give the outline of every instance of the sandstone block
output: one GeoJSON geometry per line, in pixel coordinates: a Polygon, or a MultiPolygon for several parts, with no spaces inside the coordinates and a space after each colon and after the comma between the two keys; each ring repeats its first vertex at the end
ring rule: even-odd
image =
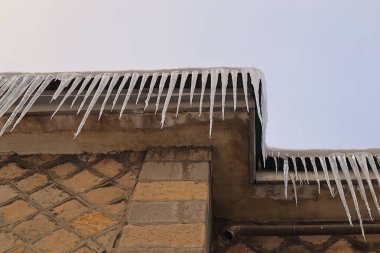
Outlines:
{"type": "Polygon", "coordinates": [[[0,208],[0,220],[5,223],[13,223],[25,218],[30,215],[36,212],[37,210],[33,207],[31,207],[28,203],[23,200],[17,200],[7,205],[0,208]]]}
{"type": "Polygon", "coordinates": [[[173,223],[178,222],[178,206],[179,206],[178,202],[133,202],[129,204],[127,218],[128,224],[158,223],[173,223]]]}
{"type": "Polygon", "coordinates": [[[37,173],[34,174],[26,178],[21,180],[16,183],[17,187],[24,191],[28,192],[33,190],[40,186],[47,184],[48,180],[47,176],[43,174],[37,173]]]}
{"type": "Polygon", "coordinates": [[[64,229],[60,229],[44,237],[35,243],[34,244],[35,247],[39,249],[47,252],[51,252],[62,253],[74,248],[75,244],[79,241],[79,237],[72,233],[67,231],[64,229]]]}
{"type": "Polygon", "coordinates": [[[144,162],[139,178],[139,180],[179,180],[183,179],[183,174],[182,163],[178,162],[146,162],[145,164],[144,162]]]}
{"type": "Polygon", "coordinates": [[[85,170],[65,180],[61,183],[70,189],[77,192],[83,192],[92,187],[102,182],[102,178],[96,176],[86,170],[85,170]]]}
{"type": "Polygon", "coordinates": [[[207,218],[206,219],[207,209],[207,201],[192,201],[190,202],[184,202],[183,205],[183,222],[186,223],[199,223],[206,222],[207,218]]]}

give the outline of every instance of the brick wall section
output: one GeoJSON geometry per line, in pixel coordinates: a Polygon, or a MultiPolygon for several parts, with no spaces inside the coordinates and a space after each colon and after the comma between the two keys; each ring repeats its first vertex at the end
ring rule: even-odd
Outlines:
{"type": "Polygon", "coordinates": [[[128,225],[124,227],[118,246],[117,252],[131,252],[151,253],[155,252],[182,253],[204,253],[209,252],[209,244],[211,221],[211,197],[210,182],[211,178],[210,153],[208,148],[202,149],[181,149],[153,150],[148,152],[127,210],[127,221],[128,225]]]}

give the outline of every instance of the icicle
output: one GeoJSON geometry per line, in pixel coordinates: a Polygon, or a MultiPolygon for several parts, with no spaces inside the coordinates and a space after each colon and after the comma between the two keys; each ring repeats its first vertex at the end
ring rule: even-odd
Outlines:
{"type": "Polygon", "coordinates": [[[64,74],[59,77],[60,79],[60,84],[56,91],[52,97],[51,102],[54,100],[56,100],[63,90],[69,85],[71,81],[75,76],[76,75],[72,74],[68,76],[67,74],[64,74]]]}
{"type": "Polygon", "coordinates": [[[23,78],[21,83],[19,84],[17,88],[13,90],[13,91],[8,98],[3,104],[0,110],[0,119],[18,99],[19,97],[23,95],[23,94],[26,90],[31,84],[35,78],[31,75],[28,75],[23,78]]]}
{"type": "Polygon", "coordinates": [[[179,110],[180,105],[183,92],[184,87],[186,83],[186,81],[188,77],[189,72],[187,71],[183,71],[181,74],[181,81],[179,91],[178,100],[177,104],[176,117],[178,116],[179,110]]]}
{"type": "Polygon", "coordinates": [[[210,101],[210,109],[209,107],[210,112],[209,115],[210,119],[209,134],[209,138],[211,138],[212,129],[213,123],[213,114],[214,104],[216,89],[218,81],[218,77],[219,73],[217,70],[212,70],[211,73],[211,82],[210,101]]]}
{"type": "Polygon", "coordinates": [[[334,178],[338,191],[339,195],[345,211],[348,219],[351,226],[353,225],[352,222],[350,212],[346,201],[344,192],[342,184],[340,178],[337,165],[335,156],[333,157],[330,156],[328,157],[331,167],[334,178]]]}
{"type": "Polygon", "coordinates": [[[145,101],[145,105],[144,110],[145,111],[149,103],[150,98],[152,94],[155,84],[158,78],[158,74],[157,73],[153,73],[149,89],[147,97],[145,101]]]}
{"type": "Polygon", "coordinates": [[[105,88],[107,84],[110,79],[110,74],[105,74],[101,76],[101,81],[89,105],[81,122],[78,128],[76,133],[74,135],[74,139],[77,137],[84,125],[91,111],[99,97],[105,88]]]}
{"type": "Polygon", "coordinates": [[[84,90],[86,86],[87,86],[89,82],[93,77],[92,75],[87,75],[89,76],[86,76],[83,82],[72,102],[70,108],[71,109],[75,103],[77,99],[81,94],[84,90]]]}
{"type": "Polygon", "coordinates": [[[3,91],[3,89],[7,89],[8,88],[3,88],[9,79],[4,76],[1,76],[0,79],[0,96],[2,95],[3,91]]]}
{"type": "Polygon", "coordinates": [[[175,71],[171,73],[169,86],[168,91],[166,95],[166,99],[165,100],[164,105],[161,116],[161,129],[163,128],[165,120],[166,114],[167,109],[170,101],[171,96],[178,78],[178,74],[180,74],[176,71],[175,71]]]}
{"type": "Polygon", "coordinates": [[[161,78],[160,80],[158,93],[156,101],[156,104],[155,113],[157,113],[159,105],[160,100],[160,96],[161,97],[164,86],[168,77],[168,73],[163,73],[161,74],[161,78]]]}
{"type": "Polygon", "coordinates": [[[112,108],[111,107],[111,112],[113,111],[114,107],[115,106],[119,96],[120,96],[120,94],[126,83],[130,77],[132,75],[129,73],[125,75],[124,75],[123,79],[119,87],[118,88],[117,92],[113,101],[112,108]]]}
{"type": "Polygon", "coordinates": [[[295,180],[298,180],[298,174],[296,162],[296,158],[293,156],[292,155],[291,159],[293,163],[294,170],[295,176],[295,180]]]}
{"type": "Polygon", "coordinates": [[[380,187],[380,178],[375,161],[372,155],[370,154],[366,154],[366,158],[367,157],[371,168],[374,173],[378,183],[379,189],[380,187]]]}
{"type": "Polygon", "coordinates": [[[7,85],[9,85],[8,89],[5,91],[3,96],[1,97],[0,98],[0,108],[4,106],[8,100],[14,96],[14,94],[17,94],[17,91],[23,87],[20,84],[25,80],[24,75],[19,75],[21,76],[16,76],[15,80],[11,82],[11,79],[8,83],[7,81],[7,85]]]}
{"type": "Polygon", "coordinates": [[[33,82],[31,84],[28,88],[21,100],[13,111],[11,115],[7,120],[0,132],[0,136],[2,136],[7,128],[12,123],[14,119],[17,115],[19,111],[23,108],[24,104],[26,103],[30,96],[42,82],[42,77],[39,75],[37,75],[33,82]]]}
{"type": "Polygon", "coordinates": [[[12,132],[14,129],[22,119],[42,93],[50,83],[53,79],[54,78],[50,75],[48,75],[43,82],[39,87],[37,91],[29,101],[28,103],[19,117],[14,124],[11,130],[12,132]]]}
{"type": "Polygon", "coordinates": [[[311,157],[309,158],[312,164],[312,165],[316,179],[317,181],[318,189],[319,195],[320,193],[320,184],[319,175],[315,161],[315,158],[311,157]]]}
{"type": "Polygon", "coordinates": [[[142,90],[144,89],[147,79],[149,75],[148,73],[144,73],[142,76],[142,80],[141,81],[139,90],[138,95],[136,100],[136,104],[137,106],[142,90]]]}
{"type": "MultiPolygon", "coordinates": [[[[14,86],[17,85],[13,83],[17,80],[17,79],[21,77],[22,76],[15,75],[13,77],[12,75],[9,79],[5,80],[5,83],[1,86],[0,91],[0,96],[1,96],[8,91],[9,88],[14,86]]],[[[1,102],[1,98],[0,100],[1,102]]],[[[4,96],[5,98],[5,95],[4,96]]]]}
{"type": "Polygon", "coordinates": [[[364,238],[365,241],[365,237],[364,230],[362,220],[359,206],[354,187],[351,180],[350,173],[348,169],[348,165],[345,157],[341,155],[338,155],[337,157],[340,165],[342,169],[343,173],[348,184],[351,195],[353,199],[355,209],[358,217],[361,230],[363,238],[364,238]]]}
{"type": "Polygon", "coordinates": [[[254,92],[255,96],[255,100],[258,113],[259,118],[262,123],[263,123],[262,115],[262,111],[260,103],[259,89],[260,83],[260,79],[258,75],[255,70],[250,70],[249,73],[251,78],[251,82],[254,92]]]}
{"type": "Polygon", "coordinates": [[[83,79],[83,77],[76,77],[72,85],[63,98],[60,103],[57,107],[53,114],[52,113],[51,120],[59,110],[66,100],[72,93],[78,85],[83,79]]]}
{"type": "Polygon", "coordinates": [[[300,157],[301,160],[304,168],[306,180],[307,184],[309,184],[308,172],[307,170],[305,157],[300,157]]]}
{"type": "Polygon", "coordinates": [[[243,88],[245,100],[247,112],[249,112],[248,96],[247,85],[248,81],[247,83],[247,73],[248,75],[247,71],[243,70],[241,73],[242,77],[243,88]]]}
{"type": "Polygon", "coordinates": [[[275,166],[276,174],[278,171],[278,165],[277,158],[275,157],[273,157],[275,166]]]}
{"type": "Polygon", "coordinates": [[[324,157],[319,157],[320,162],[323,170],[327,185],[328,185],[329,190],[332,197],[334,197],[334,195],[332,187],[330,183],[330,179],[327,167],[326,162],[324,157]]]}
{"type": "Polygon", "coordinates": [[[112,91],[114,87],[118,81],[120,77],[121,76],[117,73],[114,73],[110,84],[107,91],[106,95],[103,102],[99,113],[98,120],[99,121],[101,117],[104,110],[106,104],[112,91]]]}
{"type": "Polygon", "coordinates": [[[221,75],[222,91],[222,118],[224,121],[225,107],[226,91],[226,90],[228,83],[228,72],[224,69],[221,70],[221,75]]]}
{"type": "Polygon", "coordinates": [[[373,187],[372,181],[370,176],[368,167],[366,159],[364,155],[361,154],[356,156],[356,160],[357,160],[362,171],[365,177],[371,193],[373,199],[378,212],[380,215],[380,208],[375,191],[373,187]]]}
{"type": "Polygon", "coordinates": [[[294,175],[293,177],[292,175],[291,180],[293,186],[294,194],[296,205],[296,206],[298,205],[297,194],[296,183],[296,179],[294,175]]]}
{"type": "Polygon", "coordinates": [[[284,188],[285,186],[284,191],[285,197],[287,200],[288,196],[287,192],[288,188],[288,176],[289,170],[288,159],[286,158],[284,158],[283,172],[284,176],[284,188]]]}
{"type": "Polygon", "coordinates": [[[190,105],[192,105],[193,98],[194,92],[195,89],[198,76],[198,71],[192,71],[191,76],[192,74],[191,78],[191,82],[190,97],[190,105]]]}
{"type": "Polygon", "coordinates": [[[204,70],[203,72],[202,70],[201,79],[202,83],[201,92],[200,100],[199,111],[199,117],[201,116],[202,110],[203,99],[205,90],[208,77],[209,73],[209,71],[208,70],[204,70]]]}
{"type": "Polygon", "coordinates": [[[132,76],[131,81],[130,81],[126,96],[122,105],[121,112],[120,110],[119,118],[121,118],[123,113],[130,98],[130,96],[135,86],[139,76],[137,73],[133,73],[132,76]]]}
{"type": "Polygon", "coordinates": [[[77,114],[79,114],[84,105],[87,100],[87,99],[91,93],[98,83],[102,76],[101,74],[97,74],[94,78],[87,91],[86,92],[84,97],[78,109],[77,114]]]}
{"type": "Polygon", "coordinates": [[[359,170],[354,156],[352,155],[348,155],[349,163],[350,163],[356,179],[358,183],[359,187],[359,191],[364,202],[371,220],[373,221],[372,215],[366,195],[364,186],[362,180],[361,175],[359,170]]]}
{"type": "Polygon", "coordinates": [[[234,111],[236,111],[237,97],[237,83],[238,71],[234,70],[232,70],[231,73],[233,89],[233,95],[234,107],[234,111]]]}

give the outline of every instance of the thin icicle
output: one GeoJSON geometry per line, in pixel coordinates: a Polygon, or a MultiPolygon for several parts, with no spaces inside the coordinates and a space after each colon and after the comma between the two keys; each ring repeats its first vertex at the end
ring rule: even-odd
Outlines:
{"type": "Polygon", "coordinates": [[[51,101],[50,101],[51,103],[54,99],[55,101],[61,93],[70,83],[73,78],[75,78],[75,75],[70,75],[64,74],[59,77],[60,79],[60,84],[59,86],[53,95],[51,101]]]}
{"type": "Polygon", "coordinates": [[[119,96],[120,96],[120,94],[126,83],[130,77],[132,75],[129,73],[125,75],[124,75],[123,79],[119,87],[118,88],[117,92],[113,101],[112,108],[111,107],[111,112],[113,111],[114,107],[115,106],[119,96]]]}
{"type": "Polygon", "coordinates": [[[273,157],[275,166],[276,174],[278,171],[278,165],[277,158],[275,157],[273,157]]]}
{"type": "Polygon", "coordinates": [[[106,95],[103,102],[99,113],[98,120],[99,121],[101,117],[104,110],[106,104],[112,91],[114,87],[118,81],[120,77],[121,76],[117,73],[114,73],[112,77],[112,79],[107,91],[106,95]]]}
{"type": "Polygon", "coordinates": [[[35,94],[33,96],[29,101],[27,105],[23,110],[23,111],[14,124],[11,130],[12,132],[14,129],[22,119],[42,93],[50,83],[53,79],[54,78],[50,75],[48,75],[43,82],[39,87],[35,94]]]}
{"type": "Polygon", "coordinates": [[[261,122],[263,122],[262,115],[262,111],[260,103],[259,89],[260,85],[260,78],[257,72],[253,70],[252,69],[249,73],[251,78],[251,82],[254,92],[255,96],[255,100],[258,113],[259,118],[261,122]]]}
{"type": "Polygon", "coordinates": [[[168,91],[166,95],[166,99],[165,100],[163,109],[161,115],[161,129],[163,128],[165,120],[166,114],[167,109],[171,98],[172,94],[173,91],[178,78],[179,73],[176,71],[175,71],[171,73],[169,86],[168,91]]]}
{"type": "MultiPolygon", "coordinates": [[[[14,87],[16,84],[13,83],[18,79],[22,77],[18,75],[13,75],[15,76],[12,76],[8,79],[4,81],[6,81],[2,86],[0,89],[0,95],[1,97],[4,93],[7,94],[8,90],[10,87],[14,87]]],[[[6,95],[5,94],[3,98],[5,99],[6,95]]],[[[0,105],[1,103],[1,98],[0,100],[0,105]]]]}
{"type": "Polygon", "coordinates": [[[193,98],[194,92],[196,85],[196,84],[198,77],[199,72],[197,71],[192,71],[191,76],[191,81],[190,98],[190,105],[192,105],[193,98]]]}
{"type": "Polygon", "coordinates": [[[128,102],[129,102],[130,96],[134,88],[139,77],[140,76],[136,73],[133,73],[132,76],[131,81],[130,81],[126,96],[122,105],[122,107],[120,111],[119,118],[121,118],[124,111],[128,102]]]}
{"type": "Polygon", "coordinates": [[[365,205],[366,207],[371,220],[373,221],[372,215],[371,212],[368,201],[366,196],[365,189],[363,184],[361,175],[359,170],[354,156],[353,155],[349,155],[348,158],[356,179],[359,186],[359,190],[361,197],[365,203],[365,205]]]}
{"type": "Polygon", "coordinates": [[[357,161],[358,162],[362,172],[365,177],[366,181],[368,185],[374,202],[377,210],[380,215],[380,206],[378,202],[377,198],[372,182],[369,172],[368,166],[365,157],[362,155],[358,155],[355,157],[357,161]]]}
{"type": "Polygon", "coordinates": [[[2,92],[1,91],[4,84],[5,86],[5,84],[9,79],[8,78],[4,76],[0,76],[0,96],[2,92]]]}
{"type": "Polygon", "coordinates": [[[77,114],[79,114],[84,105],[87,100],[87,99],[91,93],[98,83],[102,76],[101,74],[96,74],[94,78],[87,91],[86,92],[84,97],[78,109],[77,114]]]}
{"type": "Polygon", "coordinates": [[[110,79],[110,74],[105,74],[101,76],[101,81],[89,105],[81,122],[78,128],[76,133],[74,135],[74,139],[77,137],[84,125],[91,111],[99,97],[105,88],[107,84],[110,79]]]}
{"type": "Polygon", "coordinates": [[[158,78],[158,73],[154,73],[151,80],[149,89],[147,97],[145,101],[144,112],[148,106],[149,102],[151,96],[156,83],[158,78]]]}
{"type": "Polygon", "coordinates": [[[201,88],[201,92],[199,108],[199,117],[201,116],[203,103],[203,99],[205,90],[208,77],[209,73],[209,71],[208,70],[204,70],[203,72],[202,70],[201,78],[202,84],[201,88]]]}
{"type": "Polygon", "coordinates": [[[70,109],[72,108],[76,101],[82,93],[87,85],[88,85],[89,81],[94,77],[91,75],[89,75],[85,77],[84,81],[83,81],[81,86],[78,91],[71,104],[70,109]]]}
{"type": "Polygon", "coordinates": [[[353,225],[352,222],[350,212],[346,201],[344,192],[343,187],[341,182],[340,177],[338,170],[338,166],[337,165],[335,156],[331,157],[331,156],[328,157],[331,167],[334,178],[338,191],[340,198],[347,216],[349,222],[351,226],[353,225]]]}
{"type": "Polygon", "coordinates": [[[228,83],[228,72],[224,69],[221,70],[221,74],[222,92],[222,118],[224,121],[225,108],[226,90],[228,83]]]}
{"type": "Polygon", "coordinates": [[[326,182],[330,192],[331,196],[334,197],[334,194],[333,189],[330,183],[330,179],[327,167],[326,162],[324,157],[319,157],[320,162],[323,170],[326,182]]]}
{"type": "Polygon", "coordinates": [[[219,73],[217,70],[212,70],[211,73],[211,82],[210,101],[210,106],[209,111],[210,109],[209,118],[210,123],[209,130],[209,138],[211,138],[212,129],[213,123],[213,114],[214,104],[216,89],[218,81],[218,77],[219,73]]]}
{"type": "Polygon", "coordinates": [[[363,238],[364,238],[365,241],[365,237],[362,219],[359,206],[354,187],[351,180],[350,173],[348,167],[347,160],[346,162],[346,157],[341,155],[338,155],[337,157],[345,178],[349,187],[350,192],[353,199],[355,209],[358,217],[361,230],[363,238]]]}
{"type": "Polygon", "coordinates": [[[369,162],[371,168],[374,173],[378,183],[379,189],[380,187],[380,178],[375,161],[372,155],[370,154],[366,154],[366,156],[369,162]]]}
{"type": "Polygon", "coordinates": [[[178,116],[181,100],[185,84],[186,84],[186,81],[188,77],[189,73],[188,71],[183,71],[181,74],[181,81],[179,91],[177,106],[176,113],[176,117],[178,116]]]}
{"type": "Polygon", "coordinates": [[[243,88],[245,101],[246,105],[246,109],[248,113],[249,112],[248,95],[247,84],[248,86],[247,78],[248,72],[244,70],[241,72],[242,78],[243,88]]]}
{"type": "Polygon", "coordinates": [[[298,174],[296,162],[296,158],[293,156],[292,155],[291,159],[293,163],[294,171],[295,175],[295,179],[298,180],[298,174]]]}
{"type": "Polygon", "coordinates": [[[238,71],[236,70],[232,70],[231,73],[233,89],[233,99],[234,107],[234,111],[236,111],[237,101],[237,83],[238,71]]]}
{"type": "Polygon", "coordinates": [[[283,172],[284,180],[284,193],[286,200],[288,197],[288,192],[287,194],[288,188],[288,176],[289,170],[288,159],[286,158],[284,158],[283,172]]]}
{"type": "Polygon", "coordinates": [[[147,79],[149,75],[148,73],[144,73],[142,76],[142,80],[141,81],[139,90],[138,95],[136,101],[136,105],[137,105],[141,94],[143,89],[144,89],[147,79]]]}
{"type": "Polygon", "coordinates": [[[319,175],[316,164],[315,159],[314,157],[310,157],[310,161],[311,161],[315,176],[317,181],[318,189],[319,195],[320,193],[320,184],[319,175]]]}
{"type": "Polygon", "coordinates": [[[51,117],[51,120],[59,110],[66,100],[72,93],[75,90],[78,85],[83,79],[83,77],[76,77],[72,85],[67,92],[54,112],[51,117]]]}
{"type": "Polygon", "coordinates": [[[6,84],[9,85],[8,89],[3,93],[5,94],[1,97],[0,98],[0,108],[4,106],[8,100],[13,98],[14,94],[17,94],[18,90],[22,88],[22,87],[21,83],[25,80],[25,76],[23,75],[19,75],[21,76],[16,76],[15,80],[12,83],[10,82],[11,80],[6,84]]]}
{"type": "Polygon", "coordinates": [[[307,170],[305,157],[300,157],[302,163],[304,168],[306,180],[307,184],[309,184],[308,172],[307,170]]]}
{"type": "Polygon", "coordinates": [[[159,85],[158,96],[157,94],[156,104],[155,113],[157,113],[159,105],[161,95],[165,84],[168,77],[168,73],[162,73],[161,78],[159,85]]]}
{"type": "Polygon", "coordinates": [[[291,175],[291,180],[293,187],[295,200],[296,206],[298,205],[297,194],[296,179],[294,175],[292,177],[291,175]]]}
{"type": "Polygon", "coordinates": [[[16,116],[17,116],[18,112],[22,109],[24,105],[28,100],[31,95],[37,88],[41,83],[42,81],[42,76],[38,75],[36,77],[26,91],[20,102],[18,103],[16,107],[13,111],[11,115],[7,120],[0,132],[0,136],[2,136],[10,124],[11,126],[11,124],[16,116]]]}

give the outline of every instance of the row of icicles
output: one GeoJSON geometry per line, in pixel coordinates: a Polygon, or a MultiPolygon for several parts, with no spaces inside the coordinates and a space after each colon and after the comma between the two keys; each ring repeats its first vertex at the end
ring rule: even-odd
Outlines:
{"type": "MultiPolygon", "coordinates": [[[[376,163],[380,163],[380,157],[376,157],[376,161],[372,154],[366,153],[357,153],[353,154],[334,154],[329,156],[309,157],[318,187],[318,191],[320,194],[320,181],[325,181],[332,197],[334,197],[334,192],[330,180],[328,166],[332,173],[335,184],[344,209],[346,213],[349,222],[351,226],[353,225],[350,211],[348,207],[343,188],[342,181],[340,177],[339,167],[343,173],[344,179],[348,186],[354,205],[362,233],[365,241],[365,237],[362,219],[359,207],[358,200],[353,182],[351,178],[350,169],[351,167],[355,180],[358,185],[360,196],[364,202],[370,218],[373,221],[372,215],[364,188],[363,180],[365,180],[368,186],[378,213],[380,214],[380,208],[376,194],[371,180],[370,171],[375,175],[377,182],[380,188],[380,178],[376,163]],[[317,160],[318,160],[323,170],[324,178],[319,179],[317,160]]],[[[288,186],[289,178],[292,183],[294,192],[295,201],[297,205],[297,192],[296,181],[298,180],[300,184],[309,183],[309,179],[305,157],[300,157],[304,171],[304,179],[299,175],[295,156],[288,156],[282,157],[278,154],[273,157],[277,174],[280,158],[283,162],[282,169],[283,169],[284,189],[285,198],[287,198],[288,186]],[[292,161],[294,172],[289,172],[289,162],[292,161]]]]}
{"type": "MultiPolygon", "coordinates": [[[[69,96],[78,90],[71,104],[72,108],[79,96],[85,92],[84,97],[79,106],[76,114],[79,114],[88,98],[92,95],[92,98],[86,110],[83,118],[74,136],[77,137],[85,123],[87,118],[103,92],[107,93],[106,94],[101,106],[98,119],[100,119],[111,93],[115,88],[118,81],[122,76],[122,80],[117,90],[116,95],[112,103],[112,109],[113,109],[123,89],[127,89],[127,93],[124,98],[120,112],[120,118],[126,108],[133,90],[134,90],[137,82],[140,78],[141,83],[135,103],[137,104],[143,90],[148,84],[148,77],[151,77],[148,93],[145,102],[144,110],[147,108],[154,89],[158,81],[158,92],[155,107],[156,114],[158,111],[160,100],[167,79],[169,79],[169,85],[161,115],[161,129],[164,125],[166,112],[174,89],[178,80],[180,84],[178,93],[177,108],[177,116],[180,107],[182,94],[188,77],[191,83],[190,94],[190,104],[192,104],[194,92],[197,84],[197,80],[199,75],[201,76],[201,92],[199,108],[199,116],[202,112],[202,104],[205,92],[207,80],[210,75],[210,122],[209,135],[211,136],[213,120],[213,114],[215,95],[218,83],[218,80],[221,84],[222,102],[222,116],[224,120],[224,114],[227,86],[231,77],[232,84],[234,108],[236,111],[237,90],[238,74],[241,74],[246,106],[248,112],[248,78],[250,78],[252,87],[256,98],[259,98],[259,92],[260,80],[264,77],[259,69],[251,68],[241,68],[237,69],[221,68],[215,68],[211,69],[186,70],[163,71],[142,73],[133,72],[129,73],[110,73],[88,74],[75,73],[53,74],[34,74],[0,75],[0,118],[19,100],[20,100],[2,128],[0,132],[0,136],[4,134],[5,130],[13,123],[11,131],[14,129],[43,92],[53,80],[60,80],[59,86],[53,95],[51,101],[56,100],[62,92],[67,91],[52,116],[56,114],[69,96]]],[[[258,113],[261,121],[267,115],[262,113],[260,104],[258,104],[258,113]]],[[[265,102],[265,97],[263,97],[261,102],[265,102]]]]}

